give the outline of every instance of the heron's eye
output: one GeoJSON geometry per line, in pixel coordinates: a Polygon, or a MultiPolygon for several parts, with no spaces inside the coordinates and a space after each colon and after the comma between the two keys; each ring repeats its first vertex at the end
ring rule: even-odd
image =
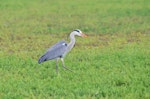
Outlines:
{"type": "Polygon", "coordinates": [[[78,30],[73,30],[75,31],[80,33],[80,31],[78,30]]]}

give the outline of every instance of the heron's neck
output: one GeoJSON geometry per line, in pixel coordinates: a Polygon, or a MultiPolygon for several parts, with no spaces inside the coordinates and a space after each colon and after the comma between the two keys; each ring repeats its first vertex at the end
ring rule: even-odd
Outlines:
{"type": "Polygon", "coordinates": [[[74,47],[75,41],[75,35],[71,33],[70,36],[70,44],[69,42],[68,47],[69,51],[74,47]]]}

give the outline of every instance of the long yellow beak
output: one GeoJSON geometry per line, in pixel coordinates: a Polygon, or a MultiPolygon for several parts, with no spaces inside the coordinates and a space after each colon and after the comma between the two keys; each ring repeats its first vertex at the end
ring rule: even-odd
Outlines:
{"type": "Polygon", "coordinates": [[[82,37],[84,38],[88,37],[86,34],[82,33],[82,37]]]}

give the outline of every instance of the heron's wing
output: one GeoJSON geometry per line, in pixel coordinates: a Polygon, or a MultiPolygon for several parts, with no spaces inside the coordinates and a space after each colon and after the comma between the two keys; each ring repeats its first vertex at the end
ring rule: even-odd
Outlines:
{"type": "Polygon", "coordinates": [[[39,63],[49,60],[61,57],[63,57],[64,53],[68,50],[67,49],[68,44],[64,41],[61,41],[57,43],[48,49],[46,53],[42,56],[40,58],[38,62],[39,63]]]}
{"type": "MultiPolygon", "coordinates": [[[[64,41],[59,41],[59,42],[52,46],[47,50],[47,52],[58,48],[61,47],[62,47],[63,44],[68,44],[64,41]]],[[[64,47],[64,46],[63,45],[63,47],[64,47]]]]}

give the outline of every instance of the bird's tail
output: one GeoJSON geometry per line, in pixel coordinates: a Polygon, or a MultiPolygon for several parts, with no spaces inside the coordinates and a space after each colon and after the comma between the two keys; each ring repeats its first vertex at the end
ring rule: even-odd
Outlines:
{"type": "Polygon", "coordinates": [[[46,55],[44,55],[40,57],[38,61],[39,64],[47,60],[46,55]]]}

